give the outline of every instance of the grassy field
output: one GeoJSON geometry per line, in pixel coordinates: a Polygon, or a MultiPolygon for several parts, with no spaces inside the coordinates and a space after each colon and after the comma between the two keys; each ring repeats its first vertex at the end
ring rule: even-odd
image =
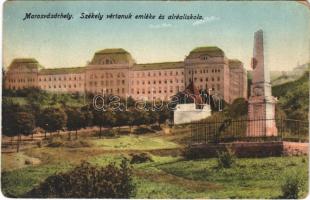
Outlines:
{"type": "Polygon", "coordinates": [[[133,135],[131,136],[123,136],[117,139],[112,139],[96,140],[92,141],[95,147],[102,147],[103,149],[112,150],[149,150],[155,149],[176,148],[181,146],[177,144],[163,139],[155,136],[154,137],[148,136],[137,136],[133,135]]]}
{"type": "MultiPolygon", "coordinates": [[[[134,173],[134,178],[137,188],[136,198],[278,198],[281,194],[281,185],[285,174],[297,172],[302,177],[306,184],[308,179],[308,157],[280,157],[236,159],[235,164],[230,168],[226,169],[218,168],[216,158],[191,161],[187,160],[180,156],[162,156],[158,153],[152,155],[153,162],[142,163],[133,165],[134,173]]],[[[111,162],[118,162],[124,157],[128,157],[131,152],[138,151],[154,151],[169,148],[180,148],[183,146],[175,142],[174,137],[158,136],[154,135],[134,136],[122,136],[118,138],[102,139],[94,139],[96,138],[85,139],[92,146],[88,147],[69,148],[65,146],[59,147],[50,147],[32,148],[20,153],[2,154],[2,192],[6,195],[20,197],[46,178],[53,174],[69,170],[80,163],[82,160],[86,160],[95,165],[104,166],[111,162]],[[33,159],[41,161],[31,164],[25,164],[25,160],[33,159]]],[[[307,183],[302,190],[302,197],[307,196],[307,183]]]]}

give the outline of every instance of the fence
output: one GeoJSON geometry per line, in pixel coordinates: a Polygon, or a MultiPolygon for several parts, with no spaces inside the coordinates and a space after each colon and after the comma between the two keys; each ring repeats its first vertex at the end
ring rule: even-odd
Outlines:
{"type": "Polygon", "coordinates": [[[309,123],[305,121],[294,120],[288,119],[256,119],[252,120],[246,119],[242,119],[234,120],[229,119],[218,121],[216,120],[208,122],[195,122],[190,124],[191,130],[191,144],[212,143],[226,142],[241,141],[293,141],[304,142],[308,141],[309,123]],[[277,136],[247,136],[247,132],[258,132],[255,129],[263,130],[271,124],[274,128],[275,125],[277,129],[277,136]],[[253,124],[250,127],[249,124],[253,124]]]}

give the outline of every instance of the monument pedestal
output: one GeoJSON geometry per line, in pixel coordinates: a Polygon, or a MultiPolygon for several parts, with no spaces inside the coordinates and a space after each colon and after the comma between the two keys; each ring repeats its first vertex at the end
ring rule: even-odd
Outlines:
{"type": "Polygon", "coordinates": [[[249,99],[248,114],[248,122],[247,127],[246,136],[251,137],[277,136],[277,132],[276,121],[274,117],[275,115],[275,103],[276,103],[275,99],[266,99],[256,98],[254,97],[249,99]]]}

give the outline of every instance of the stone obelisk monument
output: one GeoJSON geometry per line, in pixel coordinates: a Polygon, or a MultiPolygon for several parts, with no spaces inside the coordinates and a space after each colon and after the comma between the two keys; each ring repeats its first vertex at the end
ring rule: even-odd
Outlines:
{"type": "Polygon", "coordinates": [[[270,77],[268,67],[264,61],[264,44],[263,31],[259,30],[255,33],[254,40],[254,50],[252,62],[253,74],[251,89],[251,96],[249,97],[248,114],[247,136],[252,137],[273,136],[277,136],[277,130],[275,120],[275,107],[276,99],[272,96],[271,91],[270,77]]]}

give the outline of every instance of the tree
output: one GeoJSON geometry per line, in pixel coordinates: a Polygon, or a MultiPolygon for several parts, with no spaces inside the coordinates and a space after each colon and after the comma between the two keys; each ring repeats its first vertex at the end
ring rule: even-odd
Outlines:
{"type": "MultiPolygon", "coordinates": [[[[38,121],[40,117],[41,109],[41,105],[37,102],[35,101],[30,103],[29,108],[32,112],[35,118],[35,122],[36,124],[40,123],[38,121]]],[[[33,133],[32,135],[32,140],[33,138],[33,133]]]]}
{"type": "Polygon", "coordinates": [[[91,126],[92,124],[93,119],[93,115],[92,112],[91,112],[87,110],[83,110],[81,109],[82,114],[84,117],[84,121],[81,123],[83,123],[83,127],[91,126]]]}
{"type": "Polygon", "coordinates": [[[21,134],[26,135],[32,134],[35,127],[35,118],[33,114],[27,108],[14,103],[11,100],[3,99],[2,106],[2,134],[10,137],[13,139],[14,136],[19,136],[18,139],[17,151],[19,151],[19,147],[21,138],[21,134]]]}
{"type": "Polygon", "coordinates": [[[116,118],[115,113],[109,110],[105,111],[100,111],[94,110],[93,113],[94,118],[93,123],[98,126],[99,126],[99,138],[101,138],[102,134],[102,128],[103,126],[110,127],[110,128],[116,125],[116,118]]]}
{"type": "Polygon", "coordinates": [[[21,134],[23,135],[27,135],[32,134],[33,131],[35,127],[35,120],[34,115],[28,112],[17,112],[16,115],[15,128],[15,132],[18,136],[18,139],[17,152],[19,152],[19,148],[21,140],[21,134]]]}
{"type": "MultiPolygon", "coordinates": [[[[63,129],[66,126],[67,122],[67,116],[63,109],[59,108],[54,108],[50,107],[43,110],[44,111],[40,114],[40,118],[38,120],[38,125],[42,128],[47,132],[52,132],[63,129]]],[[[46,132],[45,134],[45,139],[46,137],[46,132]]]]}
{"type": "Polygon", "coordinates": [[[127,125],[128,124],[127,120],[128,122],[127,118],[128,120],[128,116],[127,112],[122,111],[118,111],[120,112],[117,112],[115,118],[116,118],[115,121],[115,125],[118,126],[118,134],[120,131],[120,127],[124,125],[127,125]]]}
{"type": "Polygon", "coordinates": [[[92,107],[92,105],[88,104],[85,105],[80,108],[80,109],[82,113],[83,114],[85,119],[84,124],[85,127],[90,126],[94,125],[93,124],[94,115],[91,109],[92,107]]]}
{"type": "Polygon", "coordinates": [[[247,115],[248,111],[248,104],[244,98],[238,98],[233,101],[233,102],[229,107],[228,112],[229,110],[229,115],[233,118],[235,118],[247,115]]]}
{"type": "Polygon", "coordinates": [[[136,125],[139,126],[143,124],[147,124],[149,120],[147,112],[146,112],[142,110],[134,110],[133,112],[134,118],[133,122],[135,126],[136,125]]]}
{"type": "Polygon", "coordinates": [[[93,124],[99,126],[99,133],[98,137],[101,138],[102,128],[104,119],[103,112],[101,111],[94,110],[93,113],[93,124]]]}
{"type": "Polygon", "coordinates": [[[170,120],[170,111],[167,109],[162,110],[159,114],[159,119],[158,123],[159,121],[159,126],[163,123],[165,123],[169,118],[170,120]]]}
{"type": "Polygon", "coordinates": [[[69,139],[71,139],[71,135],[70,131],[75,130],[75,136],[77,140],[77,130],[83,127],[85,127],[85,121],[86,121],[84,113],[82,113],[79,109],[75,108],[69,108],[66,110],[67,118],[67,127],[69,131],[69,139]]]}
{"type": "Polygon", "coordinates": [[[135,119],[133,113],[130,111],[125,113],[127,113],[127,126],[128,124],[130,128],[130,132],[131,134],[133,123],[134,125],[134,121],[135,119]]]}
{"type": "Polygon", "coordinates": [[[130,95],[126,100],[127,100],[127,107],[134,107],[136,102],[135,101],[130,95]]]}
{"type": "Polygon", "coordinates": [[[103,114],[103,125],[108,127],[112,127],[116,125],[116,117],[115,113],[109,110],[107,112],[106,110],[103,114]]]}
{"type": "Polygon", "coordinates": [[[6,136],[8,136],[12,138],[15,136],[15,123],[13,122],[16,122],[16,113],[21,110],[19,105],[18,104],[14,104],[11,100],[8,100],[4,98],[2,104],[2,134],[6,136]]]}
{"type": "Polygon", "coordinates": [[[159,112],[155,111],[149,111],[149,119],[151,124],[158,123],[159,121],[159,114],[160,116],[159,112]]]}

